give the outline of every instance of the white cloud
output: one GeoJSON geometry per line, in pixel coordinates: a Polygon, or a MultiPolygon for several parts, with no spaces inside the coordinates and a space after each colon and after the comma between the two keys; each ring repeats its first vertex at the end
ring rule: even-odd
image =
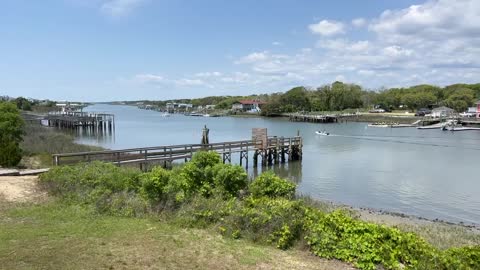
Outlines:
{"type": "Polygon", "coordinates": [[[141,5],[146,0],[109,0],[104,2],[101,6],[101,11],[113,17],[121,17],[127,15],[134,9],[141,5]]]}
{"type": "Polygon", "coordinates": [[[310,23],[309,28],[312,33],[317,34],[324,36],[330,36],[345,33],[344,28],[345,28],[343,23],[334,21],[323,20],[315,24],[311,24],[310,23]]]}
{"type": "Polygon", "coordinates": [[[389,46],[383,49],[383,54],[389,57],[397,58],[400,57],[408,57],[412,56],[413,52],[412,50],[401,48],[403,47],[397,46],[389,46]]]}
{"type": "Polygon", "coordinates": [[[317,42],[317,47],[320,48],[336,51],[343,53],[346,51],[349,52],[359,52],[357,53],[367,52],[370,48],[371,46],[369,41],[365,40],[353,42],[351,42],[345,39],[328,39],[326,40],[321,40],[317,42]]]}
{"type": "Polygon", "coordinates": [[[184,86],[188,87],[193,86],[206,86],[206,84],[203,80],[197,79],[193,79],[183,78],[174,81],[177,86],[184,86]]]}
{"type": "Polygon", "coordinates": [[[335,81],[344,82],[346,82],[346,79],[344,75],[338,75],[335,77],[335,81]]]}
{"type": "Polygon", "coordinates": [[[273,43],[272,41],[272,45],[277,46],[282,46],[283,44],[283,43],[278,41],[274,41],[273,43]]]}
{"type": "Polygon", "coordinates": [[[367,20],[363,18],[355,18],[357,19],[353,19],[351,23],[352,23],[353,26],[359,28],[365,26],[367,24],[367,20]]]}
{"type": "Polygon", "coordinates": [[[222,76],[222,73],[217,71],[213,72],[204,72],[196,73],[195,76],[198,77],[218,77],[222,76]]]}
{"type": "Polygon", "coordinates": [[[134,76],[134,80],[141,83],[155,83],[162,82],[166,79],[163,76],[151,74],[139,74],[134,76]]]}
{"type": "Polygon", "coordinates": [[[254,52],[248,55],[243,57],[237,61],[235,62],[238,64],[253,63],[266,60],[267,58],[268,51],[263,51],[265,52],[254,52]]]}
{"type": "Polygon", "coordinates": [[[382,15],[370,25],[370,29],[378,34],[383,38],[390,42],[411,42],[413,38],[419,38],[418,42],[421,43],[423,39],[442,41],[454,38],[469,36],[474,37],[479,37],[480,31],[480,1],[476,0],[431,0],[421,5],[413,5],[407,8],[400,10],[388,10],[382,13],[382,15]]]}

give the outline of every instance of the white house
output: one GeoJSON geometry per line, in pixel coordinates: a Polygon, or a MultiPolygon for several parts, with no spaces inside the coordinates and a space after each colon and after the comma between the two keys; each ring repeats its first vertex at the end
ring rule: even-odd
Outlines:
{"type": "Polygon", "coordinates": [[[431,115],[434,118],[447,118],[455,116],[456,114],[455,110],[452,109],[444,106],[440,107],[439,107],[432,110],[431,115]]]}
{"type": "Polygon", "coordinates": [[[266,103],[261,101],[255,100],[242,100],[233,104],[232,105],[232,110],[235,111],[239,111],[253,113],[257,113],[261,111],[261,107],[266,103]]]}

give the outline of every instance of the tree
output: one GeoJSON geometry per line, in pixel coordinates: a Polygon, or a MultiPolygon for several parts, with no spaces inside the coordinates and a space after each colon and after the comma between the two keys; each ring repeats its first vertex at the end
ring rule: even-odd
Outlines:
{"type": "Polygon", "coordinates": [[[0,166],[7,167],[17,166],[20,161],[22,156],[22,152],[20,146],[20,142],[22,141],[24,122],[15,104],[8,102],[0,102],[0,166]]]}
{"type": "Polygon", "coordinates": [[[473,106],[475,99],[475,92],[472,90],[467,88],[463,88],[463,89],[456,90],[453,94],[449,96],[445,102],[447,106],[448,106],[454,109],[458,112],[462,112],[467,110],[469,106],[473,106]]]}
{"type": "Polygon", "coordinates": [[[310,111],[310,102],[308,96],[307,90],[303,87],[296,87],[292,89],[291,89],[281,96],[280,101],[285,112],[306,111],[310,111]]]}

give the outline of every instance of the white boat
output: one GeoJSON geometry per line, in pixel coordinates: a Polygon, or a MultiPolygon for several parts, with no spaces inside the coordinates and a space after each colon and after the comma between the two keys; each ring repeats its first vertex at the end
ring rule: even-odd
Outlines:
{"type": "Polygon", "coordinates": [[[385,124],[369,124],[368,127],[373,127],[386,128],[391,127],[391,125],[385,124]]]}
{"type": "Polygon", "coordinates": [[[169,117],[172,115],[168,113],[164,113],[160,115],[163,117],[169,117]]]}
{"type": "Polygon", "coordinates": [[[315,133],[318,135],[327,136],[331,134],[325,131],[316,131],[315,133]]]}

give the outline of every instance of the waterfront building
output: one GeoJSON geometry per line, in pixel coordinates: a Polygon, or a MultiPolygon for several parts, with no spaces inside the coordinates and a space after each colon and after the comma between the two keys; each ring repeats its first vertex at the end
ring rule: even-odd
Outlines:
{"type": "Polygon", "coordinates": [[[255,100],[242,100],[238,102],[237,102],[232,105],[232,109],[233,111],[237,111],[253,113],[257,113],[261,111],[261,107],[266,103],[261,101],[255,100]]]}
{"type": "Polygon", "coordinates": [[[456,116],[456,113],[453,109],[443,106],[442,107],[434,108],[431,113],[431,116],[434,118],[448,118],[456,116]]]}

